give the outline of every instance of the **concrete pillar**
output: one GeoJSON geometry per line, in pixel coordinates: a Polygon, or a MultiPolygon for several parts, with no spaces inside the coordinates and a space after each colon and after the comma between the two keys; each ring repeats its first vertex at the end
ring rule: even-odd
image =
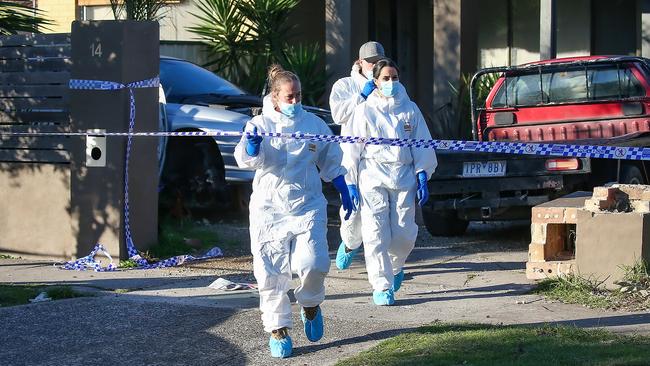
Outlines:
{"type": "MultiPolygon", "coordinates": [[[[106,161],[104,166],[91,166],[87,162],[85,141],[81,141],[72,147],[70,215],[73,219],[73,228],[77,236],[77,256],[86,255],[96,243],[102,243],[112,256],[119,258],[128,258],[125,238],[126,218],[124,211],[124,178],[126,137],[107,137],[105,153],[106,161]]],[[[71,35],[72,57],[71,79],[104,80],[125,84],[150,78],[159,74],[159,27],[158,22],[130,21],[73,22],[71,35]]],[[[157,139],[134,138],[129,161],[129,181],[130,231],[136,248],[143,251],[157,242],[158,173],[157,154],[157,139]]],[[[93,129],[103,129],[107,132],[126,132],[129,128],[130,102],[128,90],[87,90],[71,89],[70,96],[71,131],[83,131],[93,129]]],[[[134,90],[136,110],[134,132],[155,131],[158,127],[158,88],[142,88],[134,90]]]]}
{"type": "Polygon", "coordinates": [[[433,20],[431,15],[433,6],[429,0],[418,0],[417,17],[417,40],[416,53],[417,55],[415,72],[416,81],[417,103],[422,112],[428,120],[431,120],[433,113],[433,70],[430,66],[434,55],[431,45],[433,42],[433,20]]]}
{"type": "Polygon", "coordinates": [[[400,68],[400,80],[408,90],[410,98],[420,105],[430,104],[426,101],[421,99],[417,87],[422,77],[426,73],[422,70],[418,70],[418,55],[420,46],[417,42],[418,23],[417,21],[418,3],[414,1],[409,1],[405,2],[398,2],[396,9],[397,14],[395,27],[396,37],[396,44],[394,57],[398,60],[398,64],[400,68]]]}
{"type": "Polygon", "coordinates": [[[461,0],[461,51],[460,55],[461,71],[463,73],[473,73],[477,71],[479,58],[478,53],[479,48],[478,43],[478,28],[480,15],[477,9],[479,9],[479,0],[461,0]]]}
{"type": "Polygon", "coordinates": [[[325,40],[326,64],[326,71],[330,76],[326,92],[328,96],[332,85],[339,78],[348,74],[350,69],[352,60],[357,57],[352,51],[351,41],[352,37],[352,0],[326,0],[325,5],[325,20],[326,36],[325,40]]]}
{"type": "Polygon", "coordinates": [[[450,81],[454,86],[458,84],[460,73],[460,32],[461,6],[460,1],[454,0],[434,0],[433,7],[433,76],[433,102],[434,118],[431,130],[432,134],[441,138],[447,128],[441,125],[445,121],[441,121],[438,115],[435,111],[452,100],[453,96],[449,86],[450,81]]]}
{"type": "Polygon", "coordinates": [[[557,11],[556,0],[540,0],[540,59],[542,60],[556,58],[557,56],[557,42],[556,38],[557,30],[557,11]]]}
{"type": "Polygon", "coordinates": [[[591,52],[591,0],[575,0],[569,2],[563,1],[557,2],[557,58],[589,55],[591,52]]]}
{"type": "Polygon", "coordinates": [[[640,0],[641,25],[640,23],[641,41],[641,57],[650,57],[650,0],[640,0]]]}

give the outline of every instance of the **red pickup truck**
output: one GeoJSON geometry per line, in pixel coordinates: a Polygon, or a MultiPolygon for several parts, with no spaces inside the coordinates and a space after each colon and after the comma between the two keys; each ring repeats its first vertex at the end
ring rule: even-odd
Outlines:
{"type": "MultiPolygon", "coordinates": [[[[471,82],[472,131],[475,141],[505,141],[627,146],[650,146],[650,59],[627,56],[613,57],[591,56],[548,60],[518,66],[482,69],[475,74],[471,82]],[[484,106],[476,106],[474,86],[481,76],[493,73],[500,75],[489,94],[484,106]]],[[[530,207],[578,190],[590,190],[595,186],[613,182],[640,184],[648,182],[648,168],[645,162],[606,159],[574,158],[470,152],[438,151],[439,167],[429,183],[431,195],[429,202],[423,209],[423,216],[428,230],[434,235],[459,235],[465,232],[469,221],[503,220],[530,218],[530,207]]]]}

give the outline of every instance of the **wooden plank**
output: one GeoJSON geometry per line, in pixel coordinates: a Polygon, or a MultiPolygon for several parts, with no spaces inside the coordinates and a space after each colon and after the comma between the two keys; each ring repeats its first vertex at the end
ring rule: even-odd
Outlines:
{"type": "Polygon", "coordinates": [[[0,111],[0,124],[9,123],[20,123],[43,122],[69,122],[70,118],[69,110],[65,110],[55,111],[51,110],[31,111],[0,111]]]}
{"type": "Polygon", "coordinates": [[[31,97],[55,97],[70,93],[68,85],[57,85],[19,86],[21,85],[13,86],[8,86],[0,86],[0,98],[11,98],[22,97],[26,98],[31,97]]]}
{"type": "Polygon", "coordinates": [[[59,133],[70,132],[70,127],[65,125],[47,126],[42,126],[20,125],[15,126],[7,127],[0,128],[0,136],[4,132],[45,132],[49,133],[51,132],[59,133]]]}
{"type": "Polygon", "coordinates": [[[30,149],[63,150],[70,150],[72,146],[72,142],[71,137],[11,137],[4,135],[3,136],[0,131],[0,149],[17,149],[21,150],[30,149]]]}
{"type": "Polygon", "coordinates": [[[23,110],[61,109],[69,109],[69,93],[68,93],[59,97],[53,97],[45,98],[47,97],[27,98],[0,98],[0,110],[4,111],[23,110]]]}
{"type": "Polygon", "coordinates": [[[0,59],[21,59],[41,57],[71,57],[71,45],[67,43],[67,45],[40,47],[27,46],[13,47],[0,47],[0,59]]]}
{"type": "Polygon", "coordinates": [[[34,163],[70,163],[70,153],[65,150],[42,150],[34,149],[36,150],[26,149],[0,149],[0,162],[11,162],[34,163]]]}
{"type": "Polygon", "coordinates": [[[9,46],[20,46],[24,45],[37,46],[63,45],[71,43],[70,37],[70,33],[37,34],[31,33],[27,34],[13,35],[0,37],[0,47],[9,46]]]}
{"type": "Polygon", "coordinates": [[[46,58],[48,59],[36,60],[0,60],[0,72],[14,72],[37,71],[69,71],[72,64],[71,59],[67,58],[46,58]]]}
{"type": "Polygon", "coordinates": [[[32,85],[49,84],[68,84],[70,77],[70,71],[52,71],[54,72],[45,71],[43,72],[6,72],[0,73],[0,85],[13,84],[28,84],[32,85]]]}

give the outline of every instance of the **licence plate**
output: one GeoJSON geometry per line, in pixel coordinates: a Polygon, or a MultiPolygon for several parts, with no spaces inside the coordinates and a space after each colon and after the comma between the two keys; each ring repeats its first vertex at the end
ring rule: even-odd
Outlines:
{"type": "Polygon", "coordinates": [[[504,176],[506,171],[506,161],[489,161],[485,162],[463,162],[463,177],[485,177],[504,176]]]}

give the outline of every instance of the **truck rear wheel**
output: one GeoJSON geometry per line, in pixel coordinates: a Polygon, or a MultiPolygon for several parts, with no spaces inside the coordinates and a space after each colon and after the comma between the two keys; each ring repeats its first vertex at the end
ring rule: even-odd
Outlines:
{"type": "Polygon", "coordinates": [[[458,236],[465,233],[469,223],[469,221],[458,218],[456,210],[440,210],[436,211],[429,209],[424,209],[422,213],[423,213],[424,222],[428,232],[433,236],[458,236]]]}
{"type": "Polygon", "coordinates": [[[638,166],[634,165],[626,164],[621,167],[620,183],[627,184],[644,184],[645,180],[641,171],[638,166]]]}

